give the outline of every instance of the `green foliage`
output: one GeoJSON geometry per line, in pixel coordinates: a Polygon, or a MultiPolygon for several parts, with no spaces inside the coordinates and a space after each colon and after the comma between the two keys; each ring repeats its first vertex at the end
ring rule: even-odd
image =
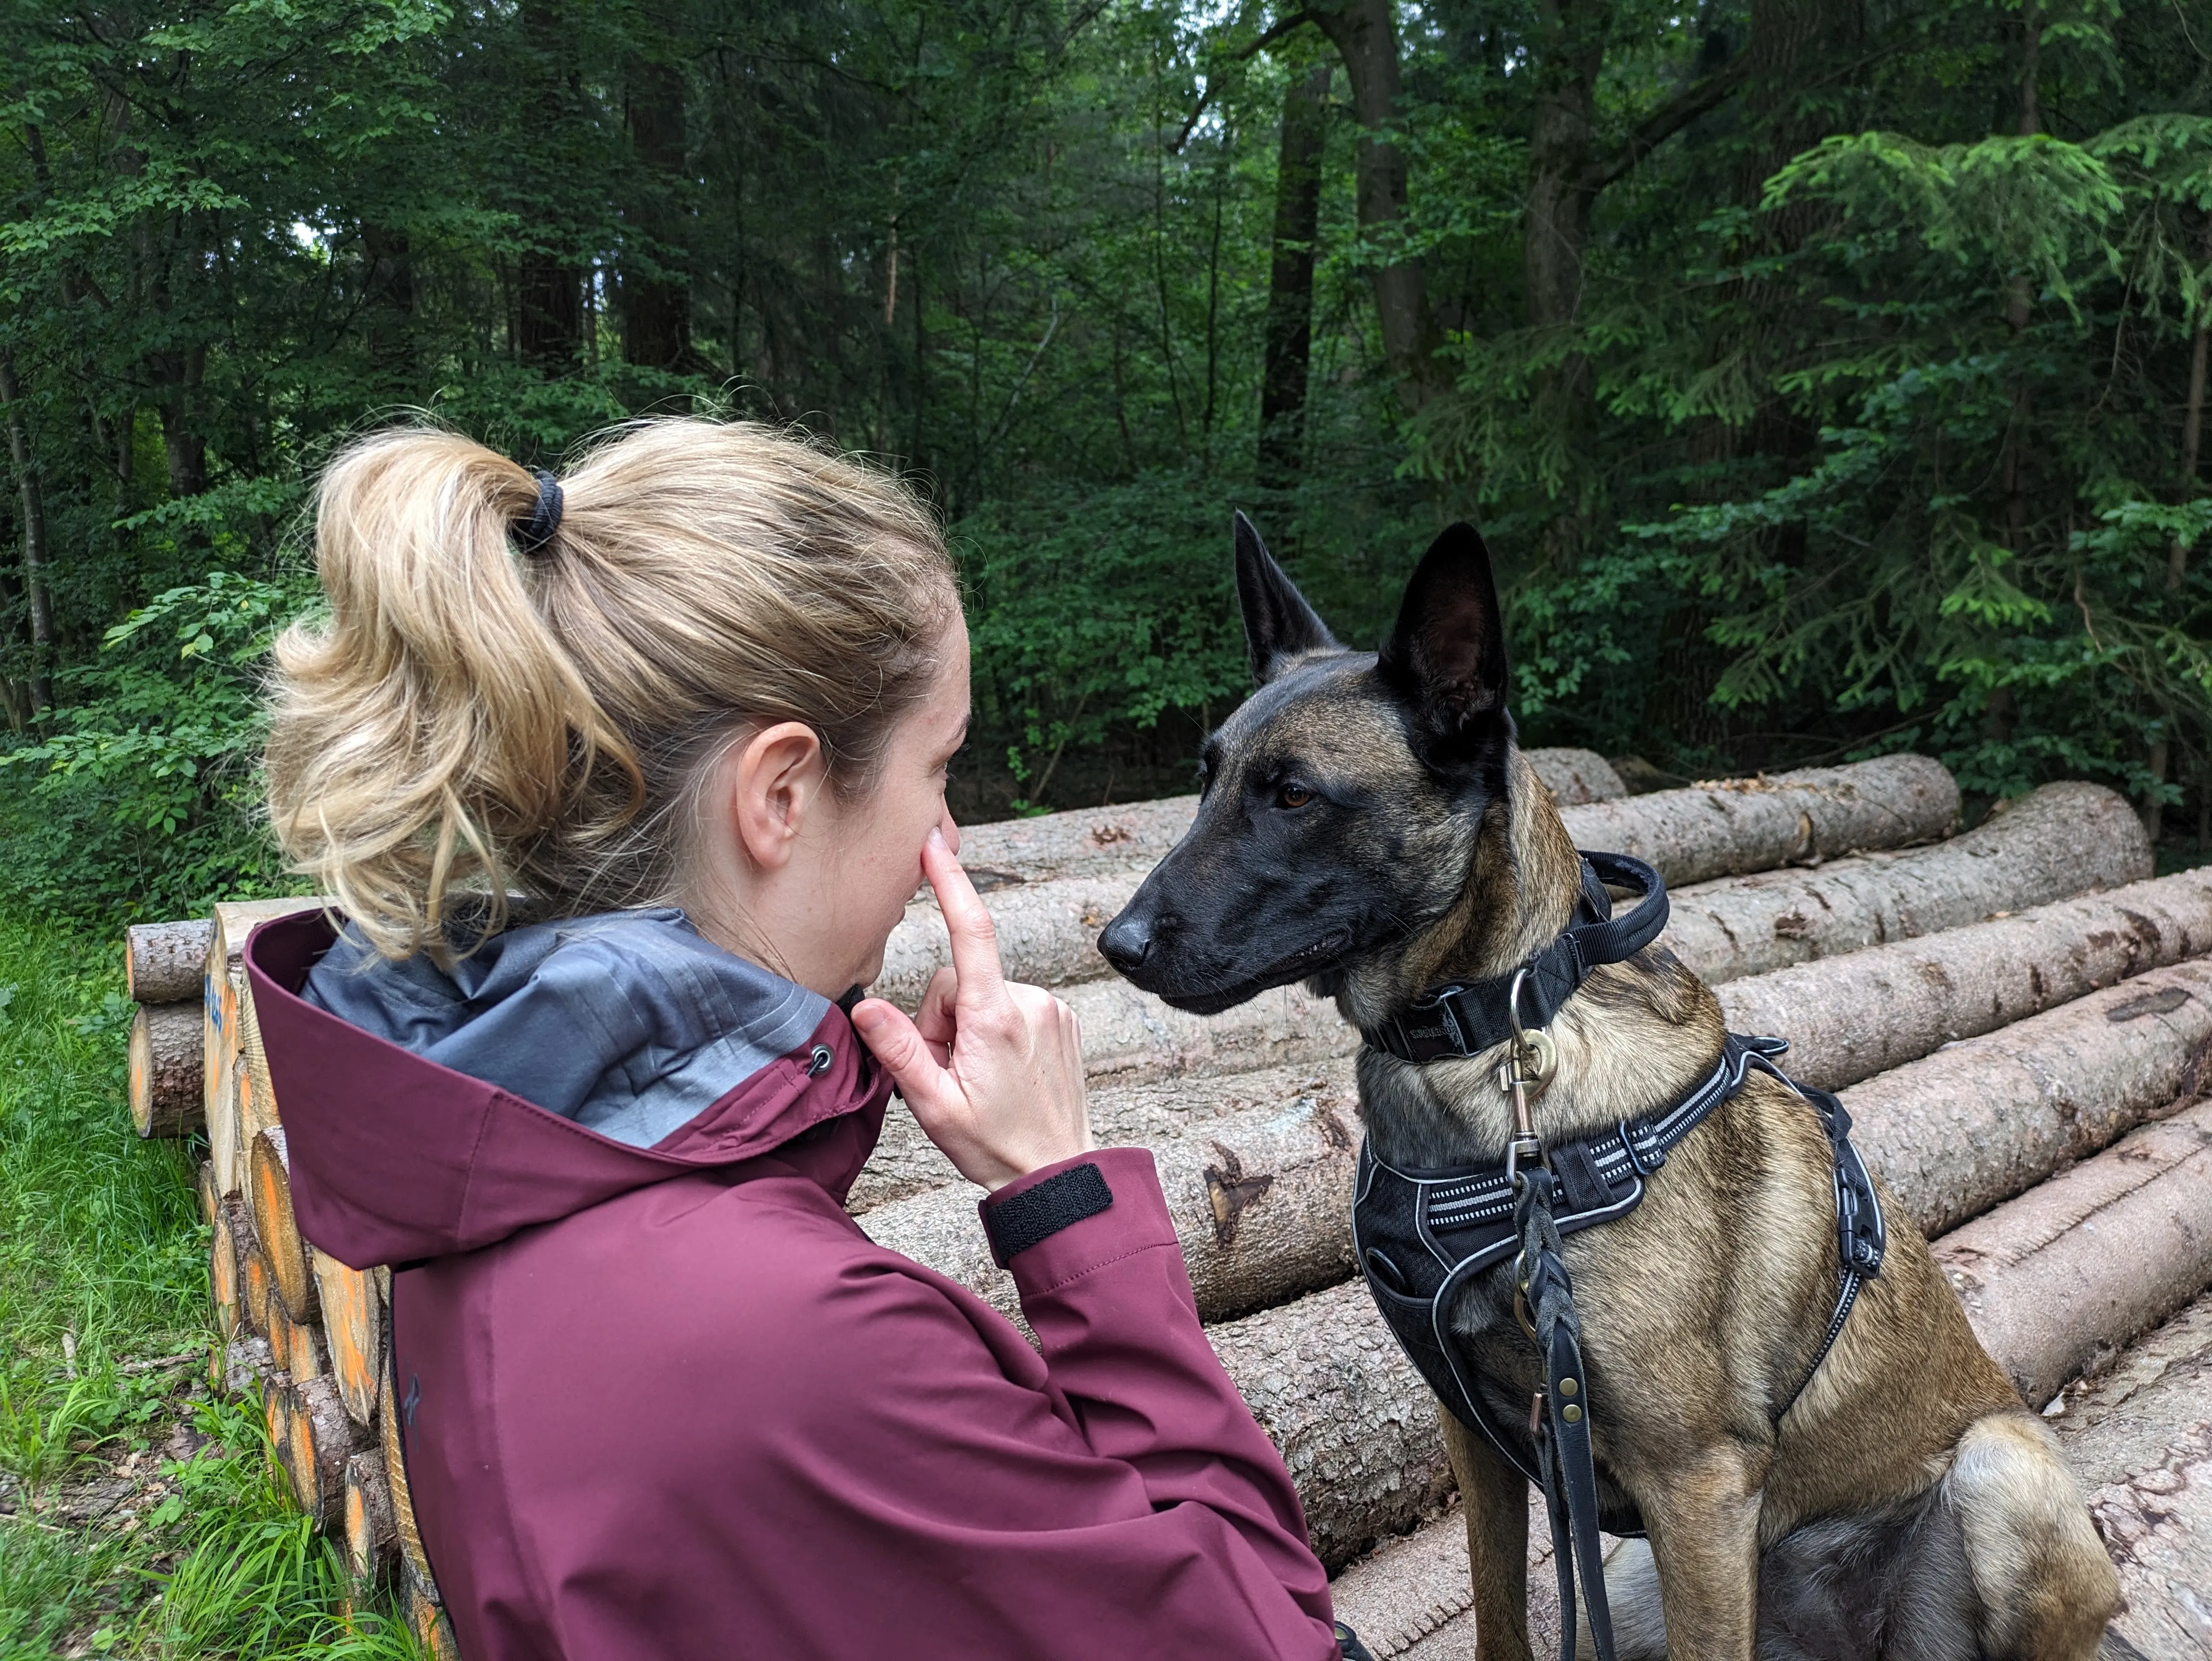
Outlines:
{"type": "Polygon", "coordinates": [[[1227,593],[1227,511],[1249,507],[1346,639],[1374,640],[1417,551],[1448,518],[1476,513],[1504,569],[1528,735],[1640,751],[1674,771],[1777,764],[1910,743],[1933,747],[1991,791],[2081,770],[2167,801],[2212,802],[2212,712],[2197,666],[2203,602],[2184,425],[2212,264],[2212,12],[2069,0],[2013,3],[1753,9],[1459,0],[1400,10],[1400,105],[1368,134],[1330,44],[1285,8],[901,0],[493,8],[189,0],[157,15],[0,8],[0,351],[22,392],[4,413],[42,495],[52,631],[33,638],[21,475],[0,496],[0,823],[11,847],[0,894],[85,919],[176,913],[283,884],[255,818],[253,695],[267,630],[309,597],[287,553],[319,461],[354,432],[420,406],[532,463],[636,412],[684,410],[796,421],[888,459],[933,495],[954,534],[970,591],[979,718],[970,813],[1177,785],[1194,735],[1241,684],[1227,593]],[[1302,466],[1288,479],[1256,455],[1285,95],[1318,64],[1332,66],[1318,199],[1302,466]],[[1416,262],[1439,356],[1401,387],[1385,368],[1374,278],[1416,262]],[[1542,108],[1584,95],[1589,130],[1561,176],[1580,222],[1537,227],[1542,108]],[[1405,217],[1363,220],[1355,171],[1378,142],[1406,162],[1405,217]],[[1575,237],[1572,293],[1543,291],[1529,253],[1575,237]],[[1735,78],[1693,117],[1668,113],[1712,74],[1735,78]]]}
{"type": "Polygon", "coordinates": [[[106,919],[115,912],[157,917],[204,911],[213,897],[281,891],[282,873],[253,819],[258,799],[258,756],[264,726],[260,694],[266,651],[276,632],[308,603],[302,584],[263,581],[217,569],[203,582],[167,589],[106,631],[100,657],[58,678],[74,695],[32,742],[0,754],[0,776],[20,781],[5,798],[10,842],[21,856],[0,883],[11,900],[64,915],[106,919]]]}

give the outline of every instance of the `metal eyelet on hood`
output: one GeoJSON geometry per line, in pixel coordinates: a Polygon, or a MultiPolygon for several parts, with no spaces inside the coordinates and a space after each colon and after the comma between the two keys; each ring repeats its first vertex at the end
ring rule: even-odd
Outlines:
{"type": "Polygon", "coordinates": [[[820,1075],[832,1065],[835,1058],[833,1051],[825,1044],[817,1044],[812,1049],[806,1074],[810,1078],[820,1075]]]}

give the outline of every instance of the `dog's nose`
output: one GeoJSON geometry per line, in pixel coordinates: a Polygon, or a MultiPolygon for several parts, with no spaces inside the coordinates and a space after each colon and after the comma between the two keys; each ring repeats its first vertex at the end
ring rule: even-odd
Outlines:
{"type": "Polygon", "coordinates": [[[1097,944],[1100,952],[1116,971],[1126,975],[1132,973],[1144,964],[1154,945],[1154,933],[1151,921],[1127,909],[1114,919],[1101,934],[1097,944]]]}

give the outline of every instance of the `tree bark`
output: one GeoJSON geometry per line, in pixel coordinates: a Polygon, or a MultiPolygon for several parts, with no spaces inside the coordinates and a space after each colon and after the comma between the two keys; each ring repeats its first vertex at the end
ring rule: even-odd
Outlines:
{"type": "Polygon", "coordinates": [[[0,348],[0,405],[5,405],[9,443],[17,480],[22,534],[21,563],[33,657],[29,683],[33,715],[52,706],[52,666],[54,647],[54,624],[48,568],[48,532],[40,475],[23,411],[22,395],[11,350],[0,348]]]}
{"type": "Polygon", "coordinates": [[[1561,817],[1577,847],[1629,854],[1655,866],[1672,888],[1920,843],[1948,834],[1958,820],[1959,796],[1955,782],[1940,764],[1923,756],[1897,755],[1842,767],[1800,770],[1758,778],[1720,781],[1565,809],[1561,817]]]}
{"type": "Polygon", "coordinates": [[[2195,1105],[2168,1121],[2136,1130],[2117,1146],[1936,1242],[1937,1259],[1959,1292],[1977,1335],[2033,1408],[2041,1406],[2107,1350],[2124,1344],[2172,1313],[2212,1283],[2212,1105],[2195,1105]]]}
{"type": "Polygon", "coordinates": [[[141,1005],[190,1001],[197,1004],[202,995],[207,953],[214,927],[207,919],[189,919],[173,922],[131,925],[126,931],[126,995],[141,1005]]]}
{"type": "Polygon", "coordinates": [[[681,188],[685,172],[684,86],[680,67],[665,62],[640,61],[631,68],[625,114],[641,181],[640,198],[629,219],[643,248],[632,247],[621,273],[625,362],[676,372],[690,368],[691,357],[690,283],[679,272],[678,217],[669,198],[681,188]]]}
{"type": "Polygon", "coordinates": [[[1936,848],[1838,862],[1816,873],[1774,872],[1674,893],[1665,941],[1699,977],[1714,984],[1901,939],[1920,937],[2103,887],[2144,880],[2153,867],[2140,826],[2125,800],[2102,787],[2069,782],[2044,787],[1987,824],[1936,848]]]}
{"type": "MultiPolygon", "coordinates": [[[[1408,170],[1405,154],[1389,135],[1401,118],[1401,69],[1392,0],[1329,0],[1310,9],[1310,15],[1334,47],[1346,69],[1355,119],[1363,131],[1358,145],[1356,178],[1357,219],[1363,236],[1389,242],[1405,234],[1408,214],[1408,170]]],[[[1436,332],[1426,296],[1421,259],[1401,247],[1369,271],[1386,358],[1408,408],[1419,406],[1438,383],[1436,332]]]]}
{"type": "MultiPolygon", "coordinates": [[[[2194,333],[2181,447],[2179,500],[2185,505],[2196,497],[2209,346],[2212,346],[2212,313],[2200,319],[2194,333]]],[[[2163,731],[2150,748],[2146,765],[2154,785],[2142,805],[2145,831],[2155,843],[2162,827],[2163,805],[2154,787],[2166,780],[2172,760],[2170,738],[2163,731]]],[[[2178,535],[2170,542],[2166,582],[2168,595],[2180,596],[2186,581],[2189,545],[2178,535]]],[[[2212,259],[2212,215],[2208,216],[2202,240],[2204,254],[2212,259]]]]}
{"type": "Polygon", "coordinates": [[[2198,1095],[2212,1059],[2212,964],[2199,960],[2159,970],[2002,1030],[1950,1047],[1850,1088],[1843,1093],[1861,1149],[1929,1235],[1950,1229],[2108,1145],[2142,1122],[2198,1095]]]}
{"type": "Polygon", "coordinates": [[[2087,1488],[2091,1514],[2120,1572],[2123,1609],[2109,1629],[2145,1656],[2185,1656],[2203,1648],[2207,1623],[2197,1591],[2212,1585],[2212,1295],[2205,1295],[2098,1373],[2066,1390],[2064,1411],[2053,1422],[2069,1463],[2087,1488]]]}
{"type": "MultiPolygon", "coordinates": [[[[1596,191],[1589,175],[1595,137],[1595,88],[1603,65],[1605,35],[1612,12],[1608,0],[1546,0],[1540,9],[1533,113],[1528,150],[1528,189],[1523,223],[1523,269],[1528,321],[1534,329],[1557,328],[1572,321],[1580,308],[1589,210],[1596,191]]],[[[1586,367],[1578,354],[1562,364],[1557,380],[1563,390],[1586,375],[1586,367]]]]}
{"type": "Polygon", "coordinates": [[[1436,1417],[1435,1398],[1384,1325],[1363,1282],[1349,1281],[1280,1307],[1210,1329],[1207,1336],[1255,1419],[1276,1443],[1299,1491],[1313,1548],[1333,1572],[1380,1537],[1404,1531],[1441,1506],[1454,1488],[1436,1417]]]}
{"type": "Polygon", "coordinates": [[[1728,983],[1717,990],[1729,1030],[1786,1037],[1791,1047],[1785,1062],[1793,1078],[1836,1090],[1931,1054],[1939,1047],[1996,1031],[2150,970],[2179,963],[2212,946],[2212,870],[2198,870],[2037,908],[2019,915],[1728,983]]]}
{"type": "MultiPolygon", "coordinates": [[[[559,223],[546,225],[543,239],[524,250],[518,261],[515,344],[523,363],[552,377],[572,373],[578,366],[584,342],[583,272],[570,263],[572,251],[559,223]]],[[[531,0],[520,9],[519,22],[532,64],[526,75],[541,104],[540,119],[550,123],[582,119],[568,49],[568,21],[556,0],[531,0]]]]}
{"type": "MultiPolygon", "coordinates": [[[[1344,1063],[1337,1063],[1332,1088],[1299,1092],[1285,1102],[1195,1123],[1187,1135],[1164,1135],[1156,1122],[1140,1139],[1151,1146],[1202,1318],[1218,1321],[1274,1305],[1346,1279],[1355,1269],[1345,1210],[1359,1135],[1356,1088],[1344,1063]]],[[[869,1238],[962,1282],[1012,1317],[1020,1314],[1012,1277],[996,1265],[976,1219],[973,1193],[961,1183],[868,1212],[869,1238]]],[[[1103,1141],[1111,1135],[1094,1124],[1103,1141]]]]}
{"type": "Polygon", "coordinates": [[[1333,67],[1325,62],[1304,76],[1293,76],[1285,88],[1281,119],[1262,380],[1259,469],[1261,484],[1279,490],[1296,482],[1304,456],[1304,417],[1310,357],[1313,286],[1327,109],[1333,67]]]}
{"type": "Polygon", "coordinates": [[[140,1138],[186,1136],[202,1128],[201,1065],[202,1011],[198,1002],[140,1005],[135,1013],[129,1042],[128,1096],[133,1126],[140,1138]]]}

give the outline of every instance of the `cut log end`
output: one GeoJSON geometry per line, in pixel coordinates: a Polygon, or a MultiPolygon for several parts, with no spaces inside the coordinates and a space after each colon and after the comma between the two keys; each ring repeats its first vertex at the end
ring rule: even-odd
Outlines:
{"type": "Polygon", "coordinates": [[[376,1275],[349,1268],[324,1253],[313,1256],[321,1311],[321,1325],[331,1375],[349,1413],[362,1426],[374,1423],[381,1376],[385,1339],[382,1300],[376,1275]]]}
{"type": "Polygon", "coordinates": [[[368,1439],[367,1433],[356,1426],[338,1400],[334,1384],[325,1377],[294,1382],[289,1390],[285,1465],[300,1508],[321,1529],[333,1529],[343,1521],[348,1465],[368,1439]]]}
{"type": "Polygon", "coordinates": [[[134,1127],[141,1138],[183,1136],[200,1129],[203,1117],[202,1073],[203,1011],[198,1001],[184,1003],[141,1004],[134,1016],[129,1043],[129,1102],[134,1127]]]}
{"type": "Polygon", "coordinates": [[[297,1323],[313,1319],[318,1309],[317,1281],[312,1268],[312,1251],[299,1232],[289,1188],[288,1145],[281,1125],[258,1130],[251,1141],[246,1164],[246,1196],[255,1227],[287,1313],[297,1323]]]}
{"type": "Polygon", "coordinates": [[[357,1585],[369,1587],[387,1580],[398,1559],[398,1534],[390,1489],[380,1451],[370,1449],[354,1453],[346,1464],[342,1519],[345,1557],[349,1571],[357,1585]]]}

